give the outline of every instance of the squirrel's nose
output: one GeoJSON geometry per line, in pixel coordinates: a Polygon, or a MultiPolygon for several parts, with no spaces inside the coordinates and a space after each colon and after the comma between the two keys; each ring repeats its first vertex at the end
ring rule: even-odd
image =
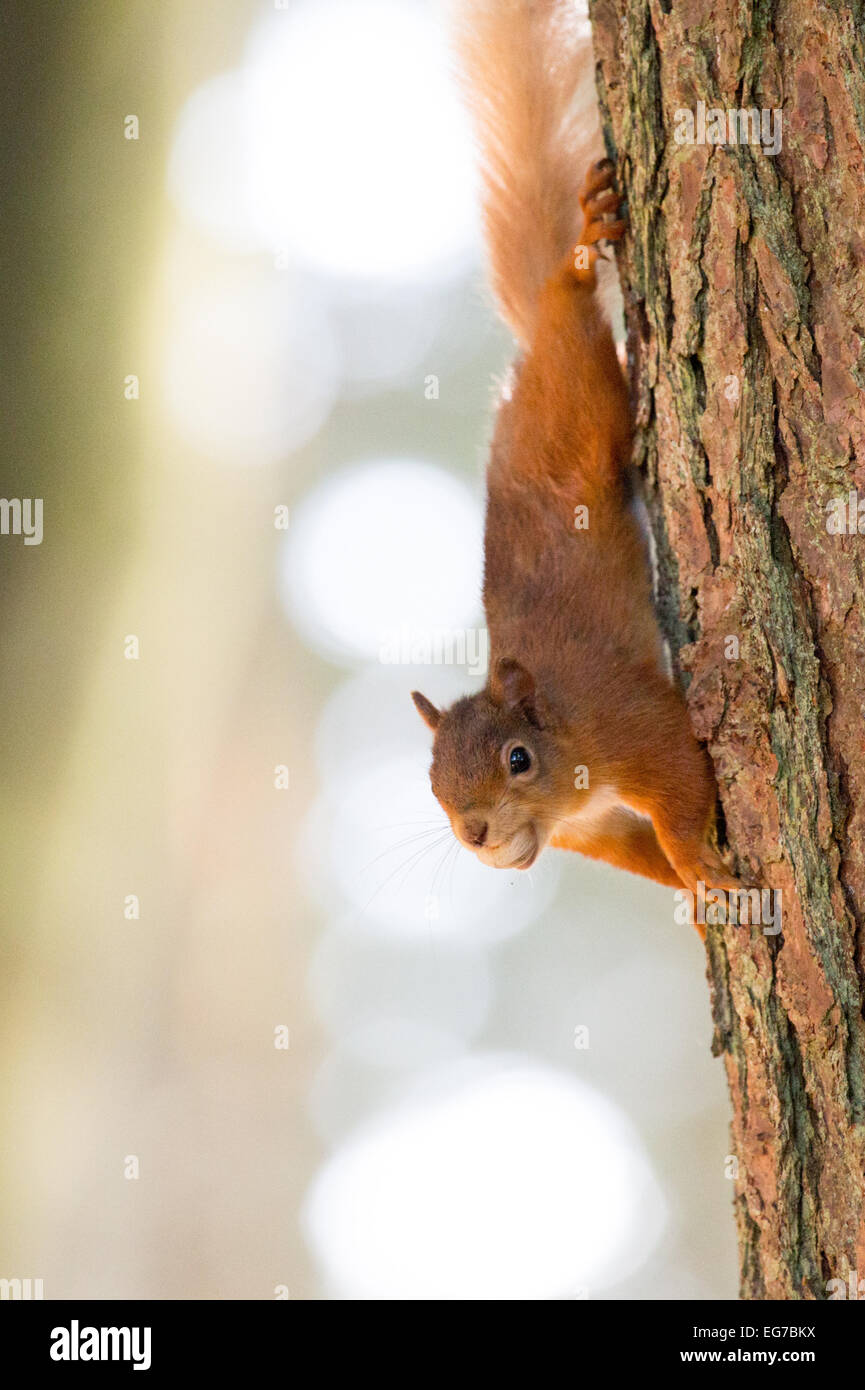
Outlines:
{"type": "Polygon", "coordinates": [[[477,819],[465,819],[463,825],[464,837],[474,847],[482,847],[486,841],[488,832],[488,822],[477,819]]]}

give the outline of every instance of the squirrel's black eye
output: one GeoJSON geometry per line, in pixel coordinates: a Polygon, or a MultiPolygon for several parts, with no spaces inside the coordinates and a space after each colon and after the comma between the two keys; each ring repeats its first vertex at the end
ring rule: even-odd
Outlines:
{"type": "Polygon", "coordinates": [[[511,751],[509,757],[509,767],[512,775],[517,775],[526,772],[531,766],[531,756],[525,747],[521,746],[516,746],[511,751]]]}

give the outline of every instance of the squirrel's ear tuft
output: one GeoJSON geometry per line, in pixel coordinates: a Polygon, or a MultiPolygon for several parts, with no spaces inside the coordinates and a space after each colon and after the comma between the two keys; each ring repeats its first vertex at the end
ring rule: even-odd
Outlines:
{"type": "Polygon", "coordinates": [[[510,709],[519,709],[530,722],[540,727],[535,680],[529,671],[513,658],[502,658],[496,664],[490,684],[490,692],[495,702],[510,709]]]}
{"type": "Polygon", "coordinates": [[[510,658],[502,658],[496,664],[491,685],[491,692],[496,702],[511,707],[521,706],[533,700],[535,693],[535,680],[528,670],[515,660],[510,658]]]}
{"type": "Polygon", "coordinates": [[[423,720],[433,732],[437,728],[442,716],[440,711],[420,692],[414,691],[412,697],[414,703],[423,720]]]}

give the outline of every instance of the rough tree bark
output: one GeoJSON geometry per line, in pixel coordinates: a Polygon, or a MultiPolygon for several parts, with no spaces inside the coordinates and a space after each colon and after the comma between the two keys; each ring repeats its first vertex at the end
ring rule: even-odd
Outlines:
{"type": "Polygon", "coordinates": [[[859,489],[865,526],[865,35],[861,7],[807,0],[744,0],[735,8],[700,0],[590,0],[604,134],[629,200],[630,232],[620,258],[637,420],[636,459],[644,471],[658,550],[662,617],[697,730],[715,761],[725,833],[744,881],[782,890],[782,935],[765,935],[759,926],[710,927],[707,944],[716,1051],[724,1056],[733,1106],[732,1142],[743,1298],[827,1298],[831,1279],[865,1278],[865,932],[865,635],[862,606],[865,533],[835,534],[833,501],[859,489]],[[698,101],[713,109],[782,109],[782,150],[774,157],[751,145],[676,144],[676,111],[697,112],[698,101]]]}

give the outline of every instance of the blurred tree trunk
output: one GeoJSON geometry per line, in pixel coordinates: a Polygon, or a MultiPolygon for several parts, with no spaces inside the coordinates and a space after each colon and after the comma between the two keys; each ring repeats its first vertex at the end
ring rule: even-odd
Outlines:
{"type": "Polygon", "coordinates": [[[658,550],[662,617],[699,737],[705,739],[716,767],[727,837],[743,880],[782,891],[782,935],[734,924],[708,930],[708,962],[717,1052],[724,1056],[733,1106],[732,1142],[743,1298],[827,1298],[830,1279],[865,1278],[865,1028],[863,1021],[865,886],[865,632],[862,625],[865,534],[865,33],[860,7],[796,0],[724,8],[704,0],[590,0],[605,137],[629,201],[630,231],[620,259],[637,418],[636,459],[644,471],[658,550]],[[783,110],[783,148],[774,156],[748,144],[676,143],[677,111],[697,112],[705,108],[783,110]]]}

